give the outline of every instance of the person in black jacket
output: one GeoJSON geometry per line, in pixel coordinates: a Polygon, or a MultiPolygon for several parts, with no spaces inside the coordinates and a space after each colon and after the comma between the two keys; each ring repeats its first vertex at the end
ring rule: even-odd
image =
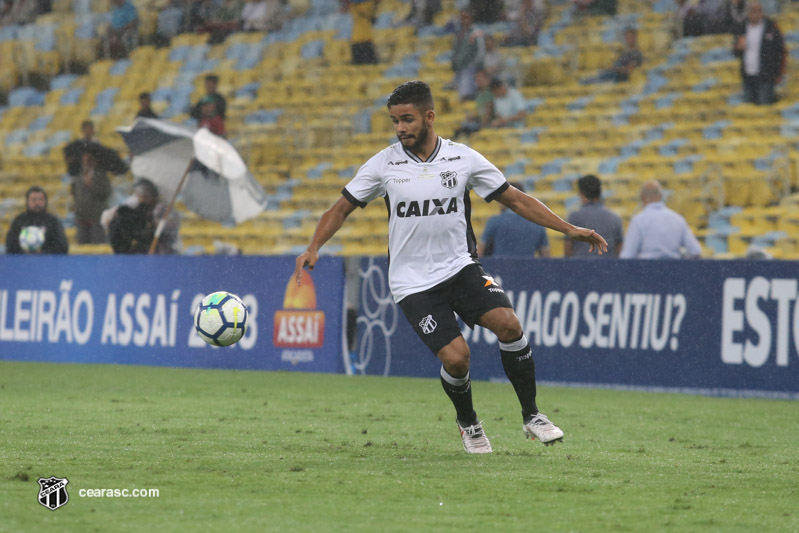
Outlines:
{"type": "MultiPolygon", "coordinates": [[[[159,190],[149,179],[139,178],[134,185],[134,194],[123,203],[105,211],[102,216],[103,222],[108,228],[109,241],[115,254],[147,254],[154,238],[157,226],[166,209],[166,204],[159,201],[159,190]]],[[[167,219],[165,226],[155,250],[155,254],[171,254],[176,253],[175,246],[178,238],[179,220],[173,211],[167,219]]]]}
{"type": "Polygon", "coordinates": [[[783,71],[786,50],[781,32],[773,20],[764,17],[762,5],[757,0],[748,4],[747,22],[736,32],[734,39],[734,52],[741,60],[741,70],[744,101],[760,105],[769,105],[776,102],[775,85],[780,81],[783,71]]]}
{"type": "Polygon", "coordinates": [[[66,254],[69,247],[62,223],[58,218],[47,212],[47,194],[41,187],[35,186],[29,189],[26,194],[26,211],[15,217],[10,226],[6,240],[6,253],[11,254],[35,253],[40,254],[66,254]],[[43,233],[43,239],[39,240],[34,238],[27,239],[26,236],[43,233]],[[19,239],[22,234],[23,240],[19,239]]]}

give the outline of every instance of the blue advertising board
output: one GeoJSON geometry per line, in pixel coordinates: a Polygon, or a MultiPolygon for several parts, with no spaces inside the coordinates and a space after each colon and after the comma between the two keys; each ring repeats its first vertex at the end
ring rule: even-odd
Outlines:
{"type": "MultiPolygon", "coordinates": [[[[485,258],[481,263],[506,291],[532,347],[539,381],[658,390],[679,390],[720,395],[751,395],[799,399],[799,265],[789,261],[719,261],[555,260],[508,258],[485,258]]],[[[441,364],[418,339],[387,291],[387,260],[374,257],[361,262],[361,311],[358,318],[358,346],[351,355],[350,372],[373,374],[435,377],[441,364]]],[[[472,377],[484,380],[505,380],[496,338],[489,330],[461,328],[471,350],[472,377]]]]}
{"type": "Polygon", "coordinates": [[[343,260],[324,256],[313,272],[305,275],[299,288],[293,281],[294,257],[282,257],[10,256],[0,256],[0,360],[112,363],[189,367],[342,372],[343,260]],[[248,332],[236,345],[226,348],[210,347],[197,336],[193,327],[194,311],[203,295],[222,289],[240,295],[248,309],[248,332]]]}

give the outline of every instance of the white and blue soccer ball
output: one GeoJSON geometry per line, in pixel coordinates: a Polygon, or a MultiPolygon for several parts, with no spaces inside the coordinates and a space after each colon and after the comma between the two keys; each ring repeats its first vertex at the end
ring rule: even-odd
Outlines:
{"type": "Polygon", "coordinates": [[[45,228],[38,226],[26,226],[20,231],[19,238],[19,244],[22,250],[27,253],[37,253],[41,250],[45,241],[45,228]]]}
{"type": "Polygon", "coordinates": [[[209,344],[217,346],[229,346],[239,341],[246,332],[248,312],[246,307],[238,296],[225,291],[219,291],[207,295],[200,302],[195,312],[194,324],[199,337],[209,344]]]}

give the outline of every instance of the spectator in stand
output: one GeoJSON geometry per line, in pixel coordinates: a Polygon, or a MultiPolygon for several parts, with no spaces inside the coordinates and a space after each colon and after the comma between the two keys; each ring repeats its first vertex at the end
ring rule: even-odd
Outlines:
{"type": "Polygon", "coordinates": [[[770,105],[776,102],[775,86],[781,79],[785,65],[786,55],[786,49],[781,32],[773,20],[764,16],[763,9],[759,1],[750,1],[747,12],[747,23],[734,35],[734,53],[740,58],[743,89],[743,98],[745,102],[761,105],[770,105]]]}
{"type": "Polygon", "coordinates": [[[203,119],[203,102],[205,97],[209,97],[213,100],[215,108],[214,116],[219,116],[222,120],[222,129],[224,129],[224,121],[226,118],[226,107],[227,103],[225,98],[218,91],[219,77],[215,74],[209,74],[205,76],[204,81],[206,94],[200,101],[191,108],[190,112],[190,116],[199,122],[203,119]]]}
{"type": "Polygon", "coordinates": [[[503,0],[469,0],[468,9],[472,15],[474,24],[490,24],[501,21],[505,19],[505,9],[503,0]]]}
{"type": "Polygon", "coordinates": [[[351,53],[351,62],[355,65],[377,64],[379,62],[373,40],[373,24],[376,18],[377,4],[377,0],[340,0],[341,4],[342,10],[350,12],[352,18],[351,53]]]}
{"type": "Polygon", "coordinates": [[[81,176],[71,182],[71,190],[74,201],[73,209],[75,214],[76,234],[76,239],[79,244],[97,244],[106,242],[106,237],[100,222],[100,217],[103,211],[108,208],[108,200],[112,192],[111,185],[106,172],[97,162],[98,155],[91,149],[82,154],[82,167],[81,176]]]}
{"type": "Polygon", "coordinates": [[[649,181],[642,186],[640,196],[645,209],[633,216],[629,224],[620,256],[623,259],[678,259],[682,257],[697,258],[701,255],[701,247],[684,218],[664,205],[661,185],[656,181],[649,181]]]}
{"type": "Polygon", "coordinates": [[[586,84],[612,82],[618,83],[628,81],[632,71],[641,66],[644,60],[643,55],[637,43],[637,30],[633,28],[628,28],[624,30],[625,49],[621,52],[610,69],[600,72],[597,76],[582,80],[581,83],[586,84]]]}
{"type": "Polygon", "coordinates": [[[279,30],[284,21],[283,5],[280,0],[247,0],[241,11],[242,30],[247,31],[275,31],[279,30]]]}
{"type": "Polygon", "coordinates": [[[578,14],[583,15],[616,15],[618,0],[572,0],[575,6],[578,14]]]}
{"type": "Polygon", "coordinates": [[[475,30],[471,13],[467,10],[461,10],[459,17],[459,26],[456,34],[452,52],[451,65],[454,75],[454,79],[448,86],[456,89],[461,100],[473,100],[477,92],[474,77],[478,69],[482,66],[485,53],[485,44],[482,32],[475,30]]]}
{"type": "Polygon", "coordinates": [[[103,40],[104,53],[106,58],[119,59],[127,56],[138,44],[138,39],[139,19],[137,10],[130,0],[112,0],[113,8],[111,12],[111,18],[109,28],[103,40]]]}
{"type": "Polygon", "coordinates": [[[742,32],[742,29],[746,23],[747,19],[747,0],[729,0],[727,18],[727,24],[729,31],[735,35],[742,32]]]}
{"type": "Polygon", "coordinates": [[[213,12],[215,5],[214,0],[185,0],[189,3],[188,10],[188,30],[192,32],[199,33],[205,31],[206,25],[212,20],[213,12]]]}
{"type": "Polygon", "coordinates": [[[128,169],[127,165],[119,156],[117,152],[100,144],[95,135],[94,123],[86,119],[81,125],[82,138],[72,141],[63,149],[63,153],[69,176],[74,180],[82,175],[83,167],[83,154],[88,151],[92,152],[98,165],[106,171],[115,174],[124,174],[128,169]]]}
{"type": "Polygon", "coordinates": [[[48,254],[66,254],[68,250],[68,244],[62,223],[58,218],[47,212],[47,194],[41,187],[33,186],[26,193],[26,211],[14,218],[9,228],[6,238],[6,253],[11,254],[35,253],[48,254]],[[28,241],[30,235],[35,234],[41,235],[43,232],[43,240],[30,239],[31,242],[39,242],[31,246],[27,242],[24,249],[19,239],[22,234],[24,241],[28,241]]]}
{"type": "Polygon", "coordinates": [[[605,237],[608,244],[608,253],[601,255],[589,252],[590,247],[567,238],[564,242],[564,256],[571,257],[613,258],[619,256],[622,247],[623,235],[623,227],[621,218],[616,214],[604,206],[601,198],[602,192],[600,179],[593,175],[587,175],[580,178],[577,182],[582,206],[577,210],[569,214],[568,223],[579,225],[587,224],[601,233],[605,237]]]}
{"type": "Polygon", "coordinates": [[[34,22],[37,16],[42,12],[37,0],[7,0],[0,8],[0,26],[13,25],[25,25],[34,22]]]}
{"type": "Polygon", "coordinates": [[[537,45],[538,35],[545,21],[547,12],[547,7],[546,0],[522,0],[519,7],[518,16],[511,30],[503,42],[503,46],[530,46],[537,45]]]}
{"type": "Polygon", "coordinates": [[[411,10],[408,16],[406,17],[406,21],[412,24],[418,29],[431,25],[436,14],[438,14],[442,9],[441,0],[411,0],[411,10]]]}
{"type": "Polygon", "coordinates": [[[158,115],[152,110],[151,105],[151,96],[149,92],[141,92],[138,99],[139,103],[139,110],[136,115],[137,118],[148,118],[159,119],[158,115]]]}
{"type": "Polygon", "coordinates": [[[490,86],[491,79],[485,70],[481,68],[475,75],[475,81],[478,92],[475,101],[476,106],[475,113],[468,114],[465,120],[455,132],[455,137],[464,136],[468,136],[475,132],[490,126],[494,116],[493,109],[493,95],[490,86]]]}
{"type": "Polygon", "coordinates": [[[702,21],[703,34],[720,34],[729,32],[728,19],[729,9],[728,0],[699,0],[697,7],[697,12],[702,21]]]}
{"type": "MultiPolygon", "coordinates": [[[[154,238],[156,228],[166,209],[166,204],[159,201],[159,190],[150,180],[141,177],[134,185],[134,194],[119,205],[108,209],[102,213],[102,225],[107,228],[110,243],[115,254],[147,254],[154,238]]],[[[172,254],[177,253],[175,247],[178,240],[179,225],[179,219],[173,210],[167,220],[155,251],[156,254],[172,254]]]]}
{"type": "Polygon", "coordinates": [[[490,87],[493,97],[493,105],[494,117],[491,123],[491,127],[496,128],[516,128],[523,127],[525,123],[526,113],[526,103],[524,98],[517,89],[508,86],[505,82],[495,77],[490,83],[490,87]]]}
{"type": "Polygon", "coordinates": [[[241,28],[242,24],[242,20],[243,6],[241,0],[223,0],[220,4],[214,7],[211,18],[206,24],[204,30],[212,33],[208,44],[217,44],[223,42],[227,36],[241,28]]]}
{"type": "Polygon", "coordinates": [[[485,51],[482,67],[488,74],[490,78],[501,78],[504,80],[507,74],[507,71],[505,67],[505,60],[502,54],[497,47],[496,40],[493,35],[489,34],[484,35],[485,51]]]}
{"type": "Polygon", "coordinates": [[[225,120],[222,116],[218,114],[216,103],[211,96],[204,96],[199,103],[200,109],[200,117],[198,123],[199,128],[205,127],[212,133],[221,137],[226,137],[225,120]]]}
{"type": "Polygon", "coordinates": [[[702,34],[703,28],[702,20],[696,10],[696,6],[689,0],[675,0],[675,8],[672,18],[672,34],[675,39],[686,37],[698,36],[702,34]]]}
{"type": "MultiPolygon", "coordinates": [[[[482,257],[493,256],[516,256],[549,258],[551,255],[548,238],[545,228],[525,219],[503,205],[500,214],[491,217],[487,222],[484,230],[481,243],[478,248],[478,256],[482,257]]],[[[523,192],[523,186],[518,183],[512,183],[511,185],[523,192]]]]}

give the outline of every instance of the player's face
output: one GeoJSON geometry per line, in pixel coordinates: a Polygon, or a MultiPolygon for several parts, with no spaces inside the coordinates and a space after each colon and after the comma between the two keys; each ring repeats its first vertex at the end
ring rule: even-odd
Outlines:
{"type": "Polygon", "coordinates": [[[428,138],[430,126],[434,112],[428,110],[424,115],[412,104],[401,104],[393,106],[389,109],[390,114],[397,137],[405,148],[415,151],[424,145],[428,138]]]}
{"type": "Polygon", "coordinates": [[[46,206],[46,199],[44,193],[38,192],[33,192],[29,194],[27,201],[27,207],[28,211],[36,213],[44,213],[46,206]]]}

